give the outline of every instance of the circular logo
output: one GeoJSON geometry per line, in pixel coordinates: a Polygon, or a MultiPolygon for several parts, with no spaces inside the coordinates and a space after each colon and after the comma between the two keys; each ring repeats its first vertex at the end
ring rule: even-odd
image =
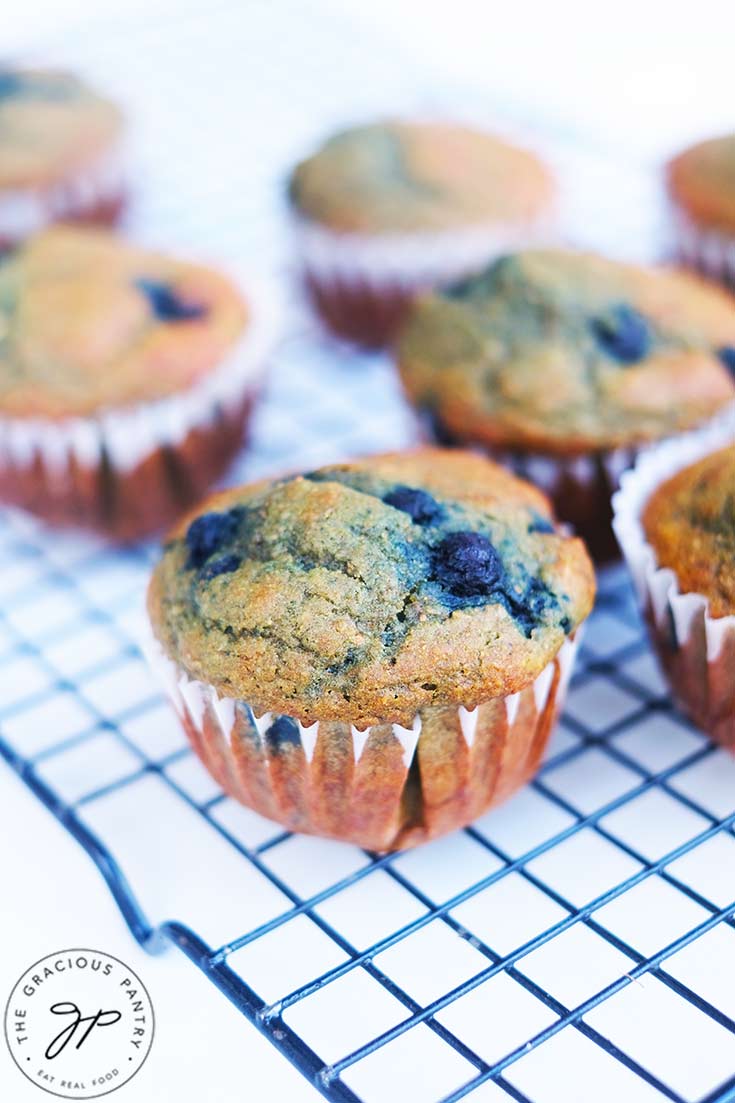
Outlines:
{"type": "Polygon", "coordinates": [[[108,954],[86,949],[70,949],[48,955],[27,969],[13,988],[6,1006],[4,1024],[6,1040],[14,1061],[26,1077],[48,1093],[68,1099],[92,1099],[112,1092],[130,1080],[146,1060],[153,1040],[154,1015],[148,992],[136,974],[122,962],[108,954]]]}

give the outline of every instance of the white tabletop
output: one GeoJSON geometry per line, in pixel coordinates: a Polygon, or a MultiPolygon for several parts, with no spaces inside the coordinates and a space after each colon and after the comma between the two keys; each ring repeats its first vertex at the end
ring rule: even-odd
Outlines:
{"type": "MultiPolygon", "coordinates": [[[[553,122],[561,140],[557,156],[569,167],[570,188],[584,183],[574,201],[578,219],[601,244],[615,248],[618,230],[600,218],[587,176],[574,170],[575,144],[581,138],[600,152],[599,173],[610,183],[609,147],[634,161],[651,162],[694,134],[732,126],[732,31],[735,27],[731,4],[701,3],[680,20],[669,4],[619,3],[602,16],[581,3],[497,5],[456,0],[452,5],[427,4],[425,0],[372,0],[371,5],[333,0],[319,9],[327,38],[331,20],[353,22],[355,40],[396,42],[420,69],[439,72],[451,91],[445,94],[439,79],[420,102],[431,104],[456,97],[455,84],[463,80],[505,105],[508,119],[553,122]],[[589,203],[588,218],[578,216],[589,203]]],[[[136,945],[91,860],[4,765],[0,765],[0,872],[0,1004],[23,968],[44,954],[71,945],[88,945],[118,956],[136,970],[149,988],[157,1015],[157,1036],[146,1068],[120,1093],[120,1099],[195,1101],[287,1100],[296,1103],[320,1096],[176,949],[152,958],[136,945]]],[[[148,192],[141,201],[134,231],[144,238],[207,252],[228,261],[231,234],[202,199],[221,182],[180,174],[191,138],[184,128],[164,135],[160,106],[146,123],[146,105],[156,93],[156,54],[133,77],[114,62],[118,43],[144,20],[160,26],[194,6],[169,0],[104,4],[91,17],[86,0],[27,0],[3,15],[3,46],[15,54],[77,59],[101,84],[106,81],[129,101],[139,128],[136,156],[149,167],[148,192]],[[85,51],[88,23],[103,46],[85,51]]],[[[346,111],[325,95],[311,123],[298,117],[293,138],[275,118],[263,179],[289,160],[291,141],[302,145],[346,111]]],[[[280,5],[281,32],[270,35],[274,64],[302,37],[312,42],[314,15],[294,0],[280,5]]],[[[375,84],[357,89],[350,110],[357,114],[388,109],[411,82],[394,72],[375,84]]],[[[20,1076],[0,1044],[0,1099],[32,1101],[43,1097],[20,1076]]],[[[213,73],[207,65],[208,43],[194,36],[186,46],[196,80],[220,79],[227,88],[231,73],[213,73]]],[[[409,431],[399,415],[384,431],[388,440],[401,440],[409,431]]],[[[232,138],[224,130],[210,136],[222,155],[232,138]]],[[[645,254],[650,225],[630,237],[645,254]]],[[[278,466],[278,448],[263,451],[263,466],[278,466]]],[[[217,5],[213,4],[212,36],[218,32],[217,5]]],[[[261,441],[277,422],[265,420],[261,441]]],[[[473,1100],[497,1098],[479,1091],[473,1100]]],[[[254,3],[250,16],[267,9],[254,3]]],[[[537,1087],[533,1098],[546,1103],[537,1087]]],[[[646,190],[647,184],[620,185],[646,190]]]]}

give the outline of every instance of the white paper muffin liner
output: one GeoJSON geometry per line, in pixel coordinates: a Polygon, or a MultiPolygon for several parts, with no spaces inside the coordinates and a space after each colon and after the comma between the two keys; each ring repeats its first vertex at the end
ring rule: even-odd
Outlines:
{"type": "Polygon", "coordinates": [[[672,205],[673,244],[676,255],[686,264],[708,277],[731,286],[735,284],[735,235],[728,234],[723,231],[699,226],[678,206],[672,205]]]}
{"type": "Polygon", "coordinates": [[[541,216],[526,223],[477,225],[445,231],[390,234],[339,233],[293,214],[294,236],[304,268],[322,283],[332,282],[343,285],[366,286],[377,292],[397,291],[410,293],[470,274],[483,268],[488,262],[508,251],[550,241],[553,237],[555,221],[551,215],[541,216]]]}
{"type": "Polygon", "coordinates": [[[541,217],[525,224],[476,226],[441,232],[379,235],[334,232],[316,223],[304,219],[293,212],[296,248],[300,257],[301,275],[317,312],[336,335],[369,347],[384,346],[392,341],[413,298],[420,292],[476,273],[498,256],[521,247],[549,243],[554,237],[552,215],[541,217]]]}
{"type": "Polygon", "coordinates": [[[631,573],[642,610],[648,621],[662,662],[671,675],[670,663],[676,664],[672,689],[682,704],[700,724],[728,743],[728,715],[735,732],[735,615],[712,617],[707,597],[697,592],[681,592],[675,571],[659,566],[654,549],[646,539],[641,520],[646,504],[658,486],[684,468],[713,452],[735,442],[735,412],[731,408],[705,427],[648,449],[639,459],[634,468],[622,475],[620,490],[613,497],[613,528],[631,573]]]}
{"type": "Polygon", "coordinates": [[[247,702],[219,695],[213,686],[194,679],[169,658],[150,631],[141,644],[151,666],[169,696],[199,757],[225,790],[241,802],[292,829],[342,838],[378,850],[414,844],[465,824],[514,791],[534,773],[568,686],[580,637],[580,631],[564,642],[554,660],[522,691],[472,707],[456,706],[456,727],[449,735],[447,719],[455,706],[426,708],[406,727],[396,723],[363,728],[329,721],[304,724],[296,717],[288,717],[298,734],[296,754],[285,754],[267,735],[282,716],[266,712],[259,716],[247,702]],[[419,757],[423,823],[409,827],[402,822],[404,791],[419,757]],[[445,786],[447,773],[456,773],[456,794],[443,791],[437,809],[432,810],[432,753],[436,754],[445,786]],[[348,760],[339,764],[336,748],[348,745],[348,760]],[[442,731],[437,744],[432,725],[441,716],[442,731]],[[427,746],[418,746],[423,731],[427,746]],[[334,810],[344,806],[341,820],[334,810]],[[497,764],[494,774],[487,762],[497,764]]]}
{"type": "Polygon", "coordinates": [[[38,188],[0,188],[0,241],[4,246],[16,244],[54,222],[77,218],[100,206],[120,200],[125,192],[124,153],[118,148],[107,151],[71,175],[38,188]]]}
{"type": "Polygon", "coordinates": [[[62,477],[73,465],[95,470],[103,459],[119,472],[129,472],[159,448],[181,443],[191,431],[211,424],[221,410],[228,411],[239,404],[245,394],[259,383],[267,355],[274,343],[276,328],[276,305],[272,294],[261,285],[248,285],[244,292],[250,311],[245,334],[221,364],[185,391],[126,408],[110,409],[88,417],[58,419],[9,417],[0,415],[0,468],[31,469],[37,461],[53,476],[62,477]]]}

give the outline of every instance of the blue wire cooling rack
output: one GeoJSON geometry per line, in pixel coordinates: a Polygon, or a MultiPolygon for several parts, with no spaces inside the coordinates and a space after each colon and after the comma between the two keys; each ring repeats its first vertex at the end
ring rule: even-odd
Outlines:
{"type": "MultiPolygon", "coordinates": [[[[177,767],[193,760],[187,747],[157,753],[138,732],[144,719],[162,708],[154,686],[139,686],[139,699],[117,698],[109,687],[137,684],[139,656],[126,622],[132,593],[138,590],[150,558],[143,550],[114,555],[72,539],[61,546],[25,520],[11,515],[0,528],[0,556],[15,591],[0,615],[4,704],[0,714],[0,752],[22,779],[85,848],[99,867],[136,939],[152,950],[167,940],[176,943],[248,1018],[332,1100],[390,1098],[390,1064],[351,1085],[349,1073],[423,1024],[457,1056],[457,1084],[436,1099],[459,1100],[488,1079],[517,1100],[547,1098],[518,1088],[513,1071],[568,1027],[668,1100],[729,1100],[735,1091],[735,1020],[708,994],[713,979],[686,962],[686,951],[719,929],[733,937],[735,902],[721,903],[732,879],[726,852],[735,855],[734,810],[722,815],[721,771],[731,784],[734,770],[724,756],[672,714],[658,683],[623,571],[606,573],[562,727],[539,776],[522,797],[450,839],[404,855],[374,856],[311,839],[301,840],[314,863],[326,859],[325,886],[311,893],[294,883],[295,862],[273,861],[293,837],[247,812],[247,831],[260,833],[263,841],[245,843],[236,820],[220,815],[232,803],[220,793],[196,793],[200,780],[177,779],[177,767]],[[232,936],[214,947],[183,922],[149,919],[107,839],[89,822],[106,822],[103,806],[122,798],[129,817],[141,817],[140,788],[152,777],[272,886],[284,902],[267,919],[248,928],[248,914],[228,916],[232,936]],[[358,970],[386,992],[402,1011],[337,1060],[325,1061],[288,1014],[358,970]],[[711,1063],[714,1073],[702,1070],[703,1092],[679,1091],[667,1068],[616,1038],[631,1009],[605,1019],[596,1013],[645,978],[655,981],[658,991],[650,1013],[663,1001],[658,1030],[680,1022],[667,1004],[679,1004],[695,1017],[690,1043],[697,1065],[711,1063]],[[297,923],[305,918],[341,952],[339,961],[269,999],[261,996],[237,961],[245,948],[261,944],[267,966],[272,936],[293,926],[293,961],[311,946],[297,923]],[[517,1017],[518,1042],[491,1059],[473,1041],[479,1009],[458,1015],[452,1011],[501,974],[528,997],[528,1008],[511,997],[507,1013],[517,1017]],[[418,999],[411,988],[426,986],[413,952],[402,962],[397,950],[436,923],[472,956],[440,994],[418,999]],[[383,934],[366,944],[362,930],[352,942],[348,931],[360,902],[344,903],[345,895],[377,878],[391,880],[398,896],[376,887],[377,906],[386,899],[383,934]],[[655,922],[638,937],[635,908],[615,913],[615,903],[653,879],[658,886],[649,903],[670,913],[659,932],[655,922]],[[672,905],[666,891],[686,902],[674,938],[669,938],[672,905]],[[539,911],[533,936],[527,915],[497,919],[501,907],[539,911]],[[70,732],[59,740],[42,722],[56,712],[70,732]],[[350,853],[344,875],[334,868],[333,847],[350,853]],[[581,944],[560,945],[579,926],[587,933],[581,944]],[[562,998],[563,988],[583,994],[586,969],[592,971],[584,998],[562,998]],[[605,887],[594,893],[584,863],[595,863],[592,882],[605,887]],[[594,688],[597,681],[608,698],[608,715],[594,688]],[[544,964],[544,949],[557,943],[560,951],[544,964]],[[727,850],[710,855],[706,849],[719,839],[727,850]],[[100,684],[110,709],[96,706],[100,684]],[[338,919],[324,906],[339,900],[338,919]],[[100,646],[109,656],[89,662],[100,646]],[[513,892],[492,893],[513,880],[513,892]],[[563,851],[586,837],[582,850],[563,851]],[[96,775],[98,761],[112,777],[96,775]],[[17,699],[6,703],[10,683],[17,699]],[[684,959],[685,969],[667,967],[684,959]]],[[[731,986],[735,940],[728,958],[718,958],[722,997],[731,986]]],[[[587,1053],[578,1066],[598,1075],[587,1053]]],[[[432,1062],[432,1048],[422,1035],[420,1048],[432,1062]]],[[[653,989],[645,987],[639,997],[645,1007],[653,989]]],[[[687,1084],[693,1071],[682,1065],[681,1074],[687,1084]]],[[[502,1015],[507,999],[501,996],[495,1010],[502,1015]]]]}
{"type": "MultiPolygon", "coordinates": [[[[136,939],[152,951],[172,942],[331,1100],[428,1103],[514,1099],[534,1103],[628,1100],[724,1103],[735,1099],[735,760],[715,748],[673,711],[649,650],[623,568],[605,572],[564,713],[539,777],[514,799],[464,831],[404,855],[376,856],[346,845],[291,835],[226,798],[202,770],[142,662],[135,642],[151,547],[114,551],[80,536],[51,534],[29,519],[8,512],[0,520],[0,755],[92,856],[136,939]]],[[[236,5],[207,10],[208,50],[201,54],[202,14],[182,6],[175,28],[131,24],[50,51],[111,85],[130,106],[141,181],[129,228],[142,238],[238,264],[255,256],[270,273],[284,277],[286,245],[274,196],[286,166],[317,132],[340,119],[406,103],[407,66],[382,46],[371,49],[343,27],[315,19],[297,36],[282,35],[283,10],[252,4],[245,29],[236,5]],[[257,112],[241,150],[243,104],[257,100],[268,108],[257,112]],[[201,158],[190,158],[192,126],[207,145],[201,158]],[[139,60],[153,55],[162,63],[154,75],[139,60]],[[186,79],[196,57],[196,90],[186,79]],[[211,177],[217,163],[228,166],[221,179],[211,177]]],[[[386,359],[356,355],[323,339],[290,291],[288,319],[250,445],[233,479],[411,443],[414,428],[386,359]]],[[[578,240],[645,252],[656,239],[655,184],[646,168],[581,146],[558,131],[537,127],[532,135],[558,165],[578,240]],[[589,217],[593,192],[606,217],[589,217]]],[[[423,103],[417,75],[410,96],[423,103]]]]}

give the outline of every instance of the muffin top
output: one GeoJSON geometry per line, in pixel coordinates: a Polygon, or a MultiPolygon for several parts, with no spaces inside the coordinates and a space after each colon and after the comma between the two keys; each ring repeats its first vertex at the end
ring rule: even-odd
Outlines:
{"type": "Polygon", "coordinates": [[[657,439],[702,422],[735,397],[735,299],[689,275],[662,270],[644,269],[588,254],[553,250],[523,252],[501,258],[479,275],[422,298],[414,308],[398,341],[398,362],[408,395],[429,412],[452,438],[569,455],[657,439]]]}
{"type": "Polygon", "coordinates": [[[642,523],[646,538],[654,549],[659,566],[672,569],[677,577],[680,591],[700,593],[709,599],[711,616],[720,617],[735,613],[735,446],[728,446],[683,469],[656,489],[643,510],[642,523]]]}
{"type": "Polygon", "coordinates": [[[461,703],[469,707],[492,697],[514,693],[534,679],[590,610],[594,591],[594,573],[582,542],[557,531],[544,495],[488,460],[467,453],[430,450],[382,456],[226,491],[214,497],[176,528],[154,573],[149,592],[149,610],[155,632],[169,656],[194,678],[214,685],[220,694],[247,700],[257,712],[286,713],[303,721],[336,720],[362,727],[381,722],[410,723],[420,707],[461,703]]]}
{"type": "Polygon", "coordinates": [[[72,74],[42,69],[17,69],[0,66],[0,189],[34,187],[52,183],[79,169],[105,151],[121,130],[121,116],[117,107],[91,90],[72,74]]]}
{"type": "Polygon", "coordinates": [[[41,233],[0,264],[0,413],[15,417],[41,416],[56,419],[80,416],[160,398],[185,389],[219,365],[245,327],[248,312],[235,287],[219,273],[129,245],[109,232],[58,226],[41,233]]]}
{"type": "Polygon", "coordinates": [[[669,191],[674,200],[696,221],[706,227],[728,231],[735,231],[735,133],[702,142],[683,151],[670,162],[667,169],[667,178],[669,191]]]}
{"type": "Polygon", "coordinates": [[[451,230],[465,225],[523,223],[537,219],[551,202],[554,188],[550,174],[534,155],[493,136],[454,124],[388,121],[346,130],[331,137],[315,154],[295,167],[290,182],[290,200],[303,216],[338,232],[393,233],[451,230]]]}

